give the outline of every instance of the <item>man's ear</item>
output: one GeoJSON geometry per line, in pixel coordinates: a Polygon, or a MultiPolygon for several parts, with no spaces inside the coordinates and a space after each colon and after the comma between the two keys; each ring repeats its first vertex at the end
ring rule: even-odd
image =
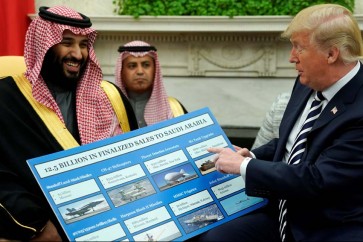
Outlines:
{"type": "Polygon", "coordinates": [[[336,61],[338,58],[340,52],[338,48],[335,46],[334,46],[330,48],[328,52],[328,59],[327,57],[328,64],[332,64],[332,63],[336,62],[336,61]]]}

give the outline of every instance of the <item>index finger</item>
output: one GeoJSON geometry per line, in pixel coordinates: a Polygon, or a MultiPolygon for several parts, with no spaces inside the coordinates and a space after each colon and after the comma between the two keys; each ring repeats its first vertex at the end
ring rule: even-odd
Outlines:
{"type": "Polygon", "coordinates": [[[210,147],[206,150],[209,152],[214,153],[220,153],[221,152],[223,148],[217,147],[210,147]]]}

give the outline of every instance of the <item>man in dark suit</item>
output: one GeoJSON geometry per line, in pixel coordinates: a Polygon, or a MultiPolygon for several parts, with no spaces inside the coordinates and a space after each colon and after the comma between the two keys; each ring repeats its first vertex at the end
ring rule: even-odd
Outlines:
{"type": "Polygon", "coordinates": [[[278,139],[274,139],[265,145],[251,151],[236,146],[236,152],[228,148],[209,148],[209,152],[216,153],[215,164],[218,171],[225,173],[240,174],[245,181],[247,195],[269,198],[269,204],[264,208],[220,226],[207,232],[199,238],[203,241],[357,241],[363,241],[363,68],[359,60],[363,55],[362,39],[359,27],[351,12],[342,6],[333,4],[323,4],[306,8],[296,15],[282,36],[288,38],[292,44],[289,62],[295,64],[298,75],[288,104],[281,123],[278,139]]]}

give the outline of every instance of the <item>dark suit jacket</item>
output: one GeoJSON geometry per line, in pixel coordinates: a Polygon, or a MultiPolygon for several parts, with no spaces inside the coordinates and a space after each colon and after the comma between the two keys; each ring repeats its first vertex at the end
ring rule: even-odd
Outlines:
{"type": "Polygon", "coordinates": [[[329,102],[320,115],[308,137],[306,150],[301,162],[297,165],[288,165],[282,162],[285,151],[286,142],[293,125],[304,108],[309,97],[313,90],[305,86],[301,85],[298,77],[294,86],[291,98],[284,114],[280,127],[280,138],[272,140],[267,144],[253,151],[258,159],[253,159],[247,167],[246,176],[246,191],[248,195],[266,197],[272,200],[282,198],[287,200],[288,218],[292,232],[296,240],[315,241],[325,241],[332,240],[341,241],[356,240],[363,241],[363,70],[362,65],[356,76],[345,85],[329,102]],[[333,109],[338,110],[334,115],[333,109]]]}

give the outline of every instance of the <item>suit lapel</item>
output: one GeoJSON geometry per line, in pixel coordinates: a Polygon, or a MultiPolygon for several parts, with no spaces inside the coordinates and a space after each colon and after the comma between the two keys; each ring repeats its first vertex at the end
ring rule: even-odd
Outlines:
{"type": "Polygon", "coordinates": [[[306,103],[310,96],[312,92],[312,90],[304,86],[299,83],[299,79],[297,79],[297,85],[293,92],[290,100],[287,106],[282,120],[280,125],[279,134],[279,142],[276,149],[275,160],[281,160],[285,153],[285,149],[288,138],[295,123],[298,118],[305,107],[306,103]]]}
{"type": "Polygon", "coordinates": [[[363,84],[363,70],[361,65],[360,69],[356,75],[344,86],[339,90],[329,102],[320,115],[320,116],[315,123],[311,132],[324,126],[345,112],[349,104],[353,103],[359,90],[363,84]]]}
{"type": "Polygon", "coordinates": [[[333,120],[345,112],[346,108],[346,105],[341,101],[343,100],[334,97],[327,105],[322,112],[312,128],[311,132],[313,132],[318,129],[326,125],[333,120]]]}

